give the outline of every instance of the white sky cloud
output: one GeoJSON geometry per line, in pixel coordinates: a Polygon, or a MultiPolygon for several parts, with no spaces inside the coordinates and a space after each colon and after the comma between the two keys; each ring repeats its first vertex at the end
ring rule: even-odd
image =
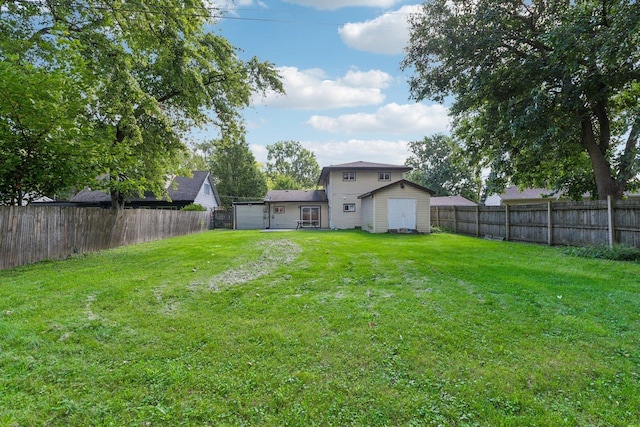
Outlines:
{"type": "Polygon", "coordinates": [[[286,95],[281,95],[274,93],[268,93],[265,98],[258,97],[254,98],[254,103],[274,107],[304,109],[327,109],[377,105],[383,103],[385,98],[382,89],[388,87],[393,78],[385,72],[374,70],[364,72],[356,70],[350,70],[344,77],[333,80],[328,79],[324,71],[320,69],[311,69],[301,70],[295,67],[280,67],[278,71],[282,77],[286,95]]]}
{"type": "Polygon", "coordinates": [[[408,43],[409,39],[409,27],[407,21],[410,15],[421,10],[421,6],[417,5],[407,5],[394,12],[389,12],[382,15],[375,19],[363,22],[355,23],[348,23],[341,27],[338,32],[344,43],[348,46],[354,49],[368,52],[384,54],[401,54],[408,43]]]}
{"type": "MultiPolygon", "coordinates": [[[[305,148],[315,153],[317,161],[321,167],[360,160],[381,163],[403,165],[409,154],[407,147],[409,141],[399,140],[395,141],[391,140],[373,140],[351,139],[349,140],[339,141],[319,142],[301,141],[301,145],[305,148]]],[[[250,147],[257,161],[266,164],[267,154],[267,150],[265,146],[255,144],[250,147]]]]}
{"type": "Polygon", "coordinates": [[[285,0],[285,2],[295,4],[312,7],[323,10],[333,10],[345,7],[361,6],[365,7],[386,8],[391,7],[398,3],[401,0],[285,0]]]}
{"type": "Polygon", "coordinates": [[[450,124],[447,107],[437,104],[429,106],[422,104],[403,104],[391,103],[379,108],[375,113],[363,113],[347,114],[336,117],[314,115],[306,123],[315,129],[335,133],[349,134],[361,132],[368,133],[403,134],[419,133],[424,135],[439,132],[447,132],[450,124]]]}

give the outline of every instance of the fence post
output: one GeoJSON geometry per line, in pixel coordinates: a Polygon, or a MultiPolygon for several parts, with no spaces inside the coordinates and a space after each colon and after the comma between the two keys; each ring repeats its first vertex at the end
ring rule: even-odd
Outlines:
{"type": "Polygon", "coordinates": [[[454,233],[457,233],[457,221],[456,208],[457,207],[453,206],[453,221],[454,233]]]}
{"type": "Polygon", "coordinates": [[[608,218],[608,234],[609,246],[611,249],[614,245],[615,239],[614,219],[613,200],[612,196],[608,194],[607,198],[608,218]]]}
{"type": "Polygon", "coordinates": [[[479,205],[476,204],[476,236],[479,237],[480,235],[480,217],[479,219],[480,213],[480,209],[479,205]]]}
{"type": "Polygon", "coordinates": [[[508,241],[509,241],[510,236],[509,235],[510,224],[509,221],[509,206],[507,203],[505,206],[505,240],[508,241]]]}
{"type": "Polygon", "coordinates": [[[548,233],[548,245],[551,246],[553,245],[553,233],[552,212],[552,202],[548,201],[547,221],[548,233]]]}

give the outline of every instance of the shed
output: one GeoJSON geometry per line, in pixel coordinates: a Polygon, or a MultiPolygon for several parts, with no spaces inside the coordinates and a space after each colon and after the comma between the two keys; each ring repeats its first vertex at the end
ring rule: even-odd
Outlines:
{"type": "Polygon", "coordinates": [[[361,201],[362,229],[374,233],[383,233],[391,231],[400,231],[430,233],[430,199],[433,191],[404,179],[358,196],[361,201]]]}

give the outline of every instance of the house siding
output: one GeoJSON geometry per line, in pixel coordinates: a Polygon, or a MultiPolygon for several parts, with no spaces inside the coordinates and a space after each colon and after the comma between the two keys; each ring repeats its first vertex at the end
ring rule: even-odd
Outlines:
{"type": "Polygon", "coordinates": [[[272,229],[293,229],[297,227],[297,221],[300,220],[302,207],[320,207],[320,228],[329,228],[329,214],[327,202],[275,202],[268,204],[269,220],[269,227],[272,229]],[[282,206],[286,209],[284,213],[275,213],[274,208],[277,206],[282,206]]]}
{"type": "Polygon", "coordinates": [[[361,200],[357,197],[374,189],[402,179],[404,173],[400,171],[378,170],[353,170],[345,169],[330,171],[327,187],[327,192],[331,214],[331,228],[346,229],[362,227],[361,200]],[[343,181],[342,176],[343,172],[356,172],[356,181],[343,181]],[[343,204],[350,203],[355,204],[356,212],[343,212],[343,204]],[[378,172],[385,172],[390,173],[390,181],[378,181],[378,172]]]}
{"type": "Polygon", "coordinates": [[[194,200],[193,204],[198,204],[204,207],[209,211],[214,210],[219,206],[216,202],[215,197],[213,192],[214,190],[213,186],[210,187],[210,195],[205,194],[204,185],[203,184],[194,200]]]}

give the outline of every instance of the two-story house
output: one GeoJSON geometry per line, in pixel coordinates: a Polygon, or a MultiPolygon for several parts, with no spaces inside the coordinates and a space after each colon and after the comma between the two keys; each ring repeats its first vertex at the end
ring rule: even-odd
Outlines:
{"type": "Polygon", "coordinates": [[[268,228],[272,229],[295,228],[316,228],[349,229],[357,228],[376,233],[392,230],[407,230],[423,232],[430,232],[430,198],[432,191],[404,179],[404,173],[410,171],[411,167],[358,161],[350,163],[327,166],[322,169],[318,182],[319,190],[270,190],[261,204],[251,203],[238,204],[235,208],[236,216],[236,228],[268,228]]]}

